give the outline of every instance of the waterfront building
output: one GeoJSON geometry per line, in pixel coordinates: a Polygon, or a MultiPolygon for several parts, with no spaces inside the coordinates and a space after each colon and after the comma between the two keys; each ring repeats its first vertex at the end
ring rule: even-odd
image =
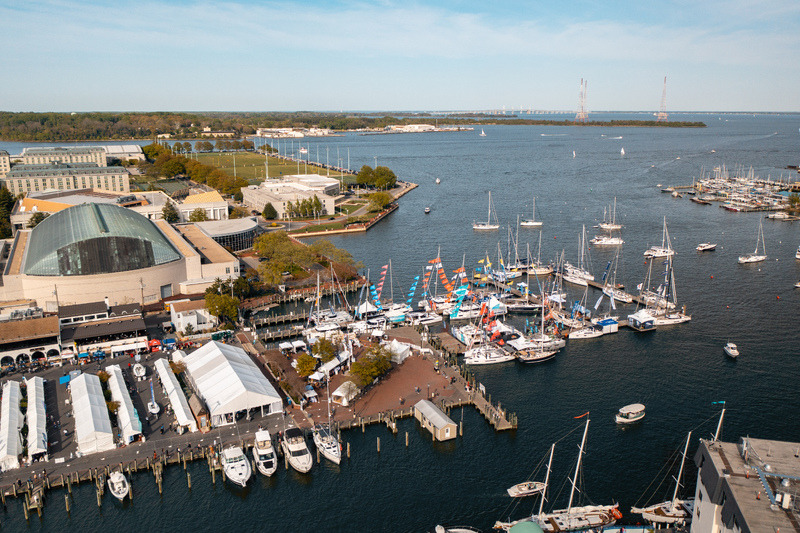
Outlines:
{"type": "Polygon", "coordinates": [[[54,316],[43,317],[40,313],[37,317],[0,322],[0,366],[5,367],[50,359],[57,359],[60,355],[60,331],[58,318],[54,316]]]}
{"type": "Polygon", "coordinates": [[[104,394],[98,376],[93,374],[83,373],[69,380],[69,388],[75,424],[75,440],[77,444],[77,450],[80,455],[92,454],[115,449],[114,437],[104,394]]]}
{"type": "Polygon", "coordinates": [[[0,178],[3,178],[10,170],[10,157],[8,152],[4,150],[0,150],[0,178]]]}
{"type": "Polygon", "coordinates": [[[263,228],[259,225],[256,217],[243,217],[245,218],[214,221],[199,222],[195,224],[202,232],[227,249],[236,252],[252,248],[255,238],[264,232],[263,228]]]}
{"type": "Polygon", "coordinates": [[[186,366],[188,379],[192,387],[207,406],[212,426],[220,426],[234,424],[237,415],[246,412],[248,416],[260,414],[262,416],[283,411],[281,397],[250,357],[243,349],[215,341],[211,341],[182,359],[186,366]]]}
{"type": "Polygon", "coordinates": [[[107,153],[105,148],[101,146],[75,146],[73,147],[30,147],[24,148],[21,157],[22,165],[35,165],[60,163],[67,164],[94,164],[99,167],[105,167],[107,164],[107,153]]]}
{"type": "Polygon", "coordinates": [[[88,188],[109,192],[126,193],[130,192],[130,173],[123,167],[108,167],[104,165],[100,166],[95,163],[58,163],[14,165],[0,181],[14,195],[26,194],[31,192],[88,188]]]}
{"type": "Polygon", "coordinates": [[[148,340],[147,330],[139,304],[127,304],[110,306],[108,301],[88,302],[90,303],[59,306],[58,317],[61,329],[60,333],[61,339],[62,357],[72,357],[82,354],[90,355],[98,351],[109,351],[113,355],[130,351],[146,349],[148,340]]]}
{"type": "Polygon", "coordinates": [[[422,399],[414,405],[414,416],[424,428],[432,433],[434,440],[443,441],[456,438],[457,434],[457,425],[448,416],[431,401],[422,399]]]}
{"type": "Polygon", "coordinates": [[[742,437],[737,444],[701,439],[694,460],[698,468],[694,508],[691,524],[691,533],[752,533],[770,531],[796,531],[800,514],[797,507],[796,498],[800,488],[800,460],[798,454],[800,443],[786,442],[742,437]]]}
{"type": "Polygon", "coordinates": [[[103,147],[106,152],[106,161],[117,160],[121,162],[128,161],[145,161],[145,156],[140,145],[136,144],[129,144],[125,145],[107,145],[103,147]]]}
{"type": "Polygon", "coordinates": [[[218,321],[205,306],[205,300],[183,300],[173,301],[169,303],[170,313],[170,317],[173,329],[177,332],[187,332],[190,326],[192,331],[198,333],[212,329],[217,325],[218,321]]]}
{"type": "Polygon", "coordinates": [[[108,298],[112,305],[131,303],[148,304],[179,294],[200,294],[217,279],[236,279],[239,275],[239,260],[192,224],[174,227],[163,220],[152,221],[141,215],[117,205],[91,203],[72,206],[51,215],[32,229],[21,230],[16,233],[3,271],[0,300],[34,299],[41,307],[54,311],[59,305],[95,302],[108,298]]]}
{"type": "Polygon", "coordinates": [[[339,194],[341,185],[339,180],[316,174],[306,174],[302,175],[291,175],[276,179],[265,180],[260,186],[250,186],[241,190],[243,195],[243,203],[261,213],[268,202],[275,208],[279,219],[289,219],[288,205],[290,202],[294,204],[307,200],[319,199],[322,205],[322,215],[331,215],[335,213],[335,199],[339,194]]]}

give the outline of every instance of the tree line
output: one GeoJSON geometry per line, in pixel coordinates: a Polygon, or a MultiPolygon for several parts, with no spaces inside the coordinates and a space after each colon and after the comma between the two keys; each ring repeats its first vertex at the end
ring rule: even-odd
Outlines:
{"type": "Polygon", "coordinates": [[[154,143],[141,148],[147,160],[138,165],[141,172],[149,177],[156,178],[161,176],[170,177],[184,175],[198,183],[206,184],[224,194],[234,195],[240,192],[241,188],[248,185],[247,180],[229,175],[220,169],[180,155],[174,155],[170,149],[160,144],[154,143]]]}

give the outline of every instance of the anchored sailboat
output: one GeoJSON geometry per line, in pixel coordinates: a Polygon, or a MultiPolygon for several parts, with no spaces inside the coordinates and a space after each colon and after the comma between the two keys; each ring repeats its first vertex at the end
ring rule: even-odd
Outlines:
{"type": "Polygon", "coordinates": [[[528,219],[522,220],[519,225],[523,227],[532,227],[539,228],[542,226],[542,222],[535,219],[535,196],[533,199],[532,218],[528,219]]]}
{"type": "Polygon", "coordinates": [[[500,228],[491,198],[491,190],[489,194],[487,221],[486,223],[480,222],[473,222],[473,229],[477,231],[494,231],[500,228]]]}
{"type": "Polygon", "coordinates": [[[765,248],[763,229],[763,224],[760,219],[756,247],[754,253],[741,256],[738,259],[739,264],[762,262],[767,259],[765,248]],[[759,253],[759,244],[761,247],[762,253],[759,253]]]}

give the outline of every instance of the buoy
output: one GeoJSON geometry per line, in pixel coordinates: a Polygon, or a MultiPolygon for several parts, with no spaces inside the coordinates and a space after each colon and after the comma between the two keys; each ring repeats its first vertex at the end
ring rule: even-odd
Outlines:
{"type": "Polygon", "coordinates": [[[776,297],[779,301],[780,297],[780,296],[776,296],[776,297]]]}
{"type": "Polygon", "coordinates": [[[760,490],[757,494],[757,498],[755,499],[760,500],[760,490]]]}
{"type": "Polygon", "coordinates": [[[712,279],[715,277],[712,275],[709,277],[712,279]]]}

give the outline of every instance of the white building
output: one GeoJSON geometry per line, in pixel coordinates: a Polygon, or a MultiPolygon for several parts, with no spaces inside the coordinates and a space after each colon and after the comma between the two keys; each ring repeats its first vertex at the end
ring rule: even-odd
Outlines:
{"type": "Polygon", "coordinates": [[[218,321],[205,306],[205,300],[197,300],[195,301],[185,300],[169,302],[170,316],[173,327],[176,332],[186,332],[189,325],[194,333],[198,333],[212,329],[216,326],[218,321]]]}
{"type": "Polygon", "coordinates": [[[322,215],[333,215],[335,211],[335,200],[340,191],[340,182],[334,178],[330,178],[317,174],[309,174],[305,175],[291,175],[278,179],[265,180],[260,186],[251,186],[242,189],[243,203],[260,212],[264,209],[267,203],[271,203],[277,212],[279,220],[289,218],[287,210],[289,202],[295,204],[299,201],[311,200],[315,197],[319,199],[322,205],[322,215]]]}
{"type": "Polygon", "coordinates": [[[105,148],[101,146],[74,146],[72,147],[30,147],[24,148],[21,156],[23,165],[36,165],[58,163],[74,164],[93,163],[101,168],[107,166],[107,153],[105,148]]]}
{"type": "Polygon", "coordinates": [[[26,416],[28,428],[27,443],[28,460],[31,461],[42,458],[47,459],[48,451],[48,442],[45,395],[44,390],[44,379],[38,376],[30,378],[26,378],[28,403],[26,416]]]}
{"type": "Polygon", "coordinates": [[[20,467],[19,458],[23,451],[22,440],[20,431],[24,424],[20,406],[21,395],[19,381],[8,381],[2,385],[2,400],[0,404],[0,470],[5,471],[20,467]]]}
{"type": "Polygon", "coordinates": [[[118,403],[117,418],[117,426],[121,434],[123,444],[129,444],[142,437],[142,425],[137,412],[134,407],[121,369],[119,365],[110,365],[105,369],[109,375],[107,385],[111,393],[111,400],[118,403]]]}
{"type": "Polygon", "coordinates": [[[234,424],[236,416],[259,414],[264,415],[280,412],[282,408],[282,401],[279,394],[243,349],[214,341],[211,341],[192,353],[183,358],[189,379],[194,389],[203,400],[208,408],[212,426],[234,424]]]}
{"type": "Polygon", "coordinates": [[[173,411],[175,415],[178,426],[192,432],[196,432],[198,430],[196,421],[184,393],[179,384],[175,375],[166,359],[157,359],[154,365],[160,381],[164,393],[168,398],[173,411]]]}
{"type": "Polygon", "coordinates": [[[75,440],[77,444],[77,451],[82,455],[97,453],[114,449],[115,444],[107,406],[99,379],[97,375],[84,373],[71,380],[69,386],[75,424],[75,440]]]}

